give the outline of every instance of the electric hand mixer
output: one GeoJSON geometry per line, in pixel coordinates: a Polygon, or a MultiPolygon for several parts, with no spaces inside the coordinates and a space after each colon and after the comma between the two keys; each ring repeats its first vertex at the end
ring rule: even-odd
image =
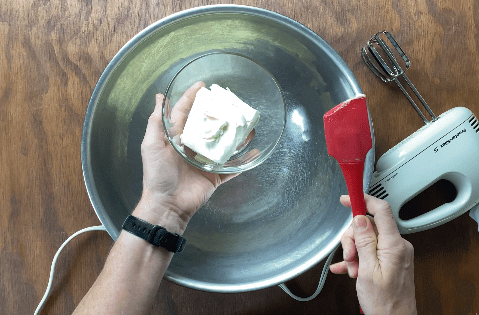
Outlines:
{"type": "Polygon", "coordinates": [[[365,62],[374,73],[385,82],[394,81],[425,122],[424,126],[388,151],[378,159],[375,171],[372,176],[369,194],[389,202],[400,232],[406,234],[426,230],[443,224],[470,210],[472,215],[479,205],[479,123],[477,119],[469,109],[462,107],[456,107],[436,117],[420,94],[408,78],[398,62],[393,52],[381,37],[386,38],[406,64],[406,71],[410,66],[410,61],[390,33],[383,31],[374,35],[363,48],[361,53],[365,62]],[[452,202],[444,204],[426,213],[409,220],[402,220],[399,216],[399,212],[402,206],[441,179],[449,180],[457,190],[457,196],[452,202]],[[433,119],[429,122],[399,80],[400,76],[404,79],[433,119]]]}

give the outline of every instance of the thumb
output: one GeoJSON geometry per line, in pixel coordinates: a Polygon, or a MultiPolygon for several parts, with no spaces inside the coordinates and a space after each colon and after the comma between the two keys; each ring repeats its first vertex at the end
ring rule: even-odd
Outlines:
{"type": "Polygon", "coordinates": [[[377,238],[372,225],[368,217],[363,215],[357,215],[353,221],[353,228],[355,243],[357,249],[359,262],[359,268],[362,269],[361,267],[367,267],[368,269],[377,263],[377,238]]]}
{"type": "Polygon", "coordinates": [[[156,103],[155,108],[153,112],[149,117],[144,138],[143,141],[143,145],[147,146],[150,145],[156,145],[162,143],[164,138],[165,134],[163,127],[162,114],[162,106],[164,98],[163,94],[156,94],[156,103]]]}

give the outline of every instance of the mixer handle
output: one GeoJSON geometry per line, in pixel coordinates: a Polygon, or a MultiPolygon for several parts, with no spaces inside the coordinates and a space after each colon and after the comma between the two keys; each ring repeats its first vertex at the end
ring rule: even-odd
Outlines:
{"type": "MultiPolygon", "coordinates": [[[[399,218],[399,210],[395,213],[397,225],[400,233],[405,234],[414,233],[430,229],[443,224],[452,220],[469,210],[474,205],[471,203],[472,185],[462,174],[456,173],[448,173],[443,179],[449,180],[456,188],[458,193],[456,197],[452,202],[444,204],[424,214],[409,220],[403,220],[399,218]]],[[[421,192],[418,192],[414,197],[421,192]]]]}

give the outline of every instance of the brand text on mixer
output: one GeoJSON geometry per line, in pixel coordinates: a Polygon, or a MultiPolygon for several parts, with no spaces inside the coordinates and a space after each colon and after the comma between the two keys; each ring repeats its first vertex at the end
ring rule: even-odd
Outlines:
{"type": "Polygon", "coordinates": [[[450,139],[446,141],[439,146],[434,148],[434,152],[438,152],[440,148],[442,148],[447,145],[451,143],[454,140],[458,138],[461,134],[466,132],[466,129],[463,129],[456,134],[450,139]]]}

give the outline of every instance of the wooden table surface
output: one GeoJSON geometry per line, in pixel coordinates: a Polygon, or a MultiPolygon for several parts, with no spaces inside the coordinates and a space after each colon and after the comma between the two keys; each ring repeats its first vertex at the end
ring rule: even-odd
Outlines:
{"type": "MultiPolygon", "coordinates": [[[[173,13],[196,6],[221,3],[217,1],[131,1],[3,0],[0,6],[0,314],[31,314],[42,297],[47,284],[51,262],[56,251],[69,236],[82,228],[100,224],[89,200],[83,181],[80,153],[83,120],[89,99],[97,81],[110,60],[127,41],[148,25],[173,13]]],[[[466,106],[479,116],[479,1],[468,0],[368,1],[348,0],[322,1],[278,0],[274,1],[251,0],[223,2],[261,7],[287,16],[305,25],[318,34],[338,52],[352,70],[368,98],[375,129],[377,157],[422,126],[422,121],[396,87],[382,83],[364,65],[359,52],[371,35],[384,29],[391,31],[413,62],[408,74],[437,115],[457,106],[466,106]]],[[[418,314],[479,314],[479,233],[475,222],[465,214],[449,223],[427,231],[403,236],[415,247],[415,279],[418,314]]],[[[330,274],[321,294],[311,302],[298,302],[290,298],[278,286],[249,293],[223,294],[200,292],[163,281],[150,314],[359,314],[354,281],[345,276],[330,274]]],[[[60,256],[51,294],[41,314],[67,314],[72,312],[99,274],[113,242],[106,232],[89,232],[72,241],[60,256]]],[[[323,262],[288,283],[294,293],[305,296],[313,293],[319,280],[323,262]]],[[[419,204],[428,205],[436,196],[420,199],[419,204]]],[[[343,252],[339,249],[333,261],[340,261],[343,252]]]]}

